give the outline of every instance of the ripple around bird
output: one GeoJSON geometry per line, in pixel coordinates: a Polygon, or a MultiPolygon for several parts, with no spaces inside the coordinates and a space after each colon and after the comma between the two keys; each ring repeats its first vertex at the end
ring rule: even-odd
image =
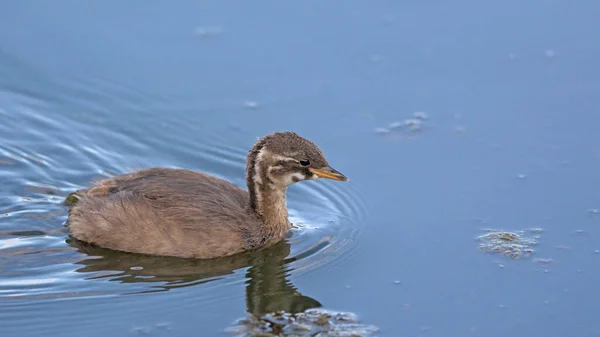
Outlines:
{"type": "MultiPolygon", "coordinates": [[[[76,297],[94,297],[170,290],[200,284],[205,300],[223,298],[227,292],[222,287],[244,283],[250,258],[222,260],[218,263],[159,257],[148,257],[81,246],[69,239],[63,226],[67,215],[62,202],[69,193],[84,186],[91,180],[123,173],[136,168],[155,166],[182,167],[209,172],[245,188],[244,171],[246,148],[231,143],[220,129],[202,123],[202,118],[183,117],[175,111],[169,115],[162,116],[160,125],[151,121],[161,111],[166,98],[157,98],[101,81],[89,83],[81,80],[67,79],[60,83],[40,82],[42,86],[60,86],[61,96],[44,99],[34,91],[0,85],[0,134],[4,135],[0,147],[0,179],[6,183],[0,195],[0,299],[16,304],[28,300],[55,300],[76,297]],[[98,96],[111,103],[102,107],[92,103],[98,96]],[[113,117],[126,112],[129,117],[126,122],[113,117]]],[[[291,220],[297,227],[290,232],[288,240],[291,246],[286,258],[286,275],[292,275],[339,264],[353,255],[365,221],[366,209],[353,182],[316,181],[296,184],[287,192],[291,220]]],[[[181,109],[189,109],[182,103],[181,109]]]]}

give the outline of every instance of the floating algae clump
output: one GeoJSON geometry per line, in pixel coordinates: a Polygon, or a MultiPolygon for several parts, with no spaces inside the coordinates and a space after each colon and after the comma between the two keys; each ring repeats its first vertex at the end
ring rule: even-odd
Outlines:
{"type": "Polygon", "coordinates": [[[490,253],[499,253],[514,259],[518,259],[531,256],[534,251],[532,247],[536,245],[539,238],[537,234],[541,233],[542,229],[531,229],[517,232],[512,232],[488,230],[488,233],[482,235],[477,238],[480,243],[479,247],[482,251],[490,253]]]}
{"type": "Polygon", "coordinates": [[[228,332],[236,336],[243,337],[272,337],[279,336],[284,337],[288,336],[307,337],[361,337],[372,336],[379,330],[376,326],[361,324],[353,313],[336,312],[319,309],[310,309],[300,313],[293,314],[282,311],[265,315],[261,317],[251,316],[242,319],[236,322],[234,326],[228,329],[228,332]]]}

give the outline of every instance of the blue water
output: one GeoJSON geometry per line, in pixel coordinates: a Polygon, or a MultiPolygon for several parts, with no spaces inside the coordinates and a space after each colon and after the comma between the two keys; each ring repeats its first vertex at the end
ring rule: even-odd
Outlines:
{"type": "Polygon", "coordinates": [[[0,200],[0,329],[2,336],[124,336],[146,334],[157,336],[226,336],[225,329],[248,312],[320,306],[357,314],[364,323],[380,327],[379,336],[600,336],[600,214],[600,39],[600,3],[593,1],[430,1],[380,2],[116,1],[89,2],[59,0],[51,1],[5,1],[0,4],[0,200]],[[87,251],[67,241],[63,197],[93,180],[148,166],[183,167],[212,173],[244,187],[244,154],[258,136],[289,129],[318,143],[332,165],[350,178],[348,183],[321,181],[300,183],[290,188],[288,204],[294,222],[300,225],[286,244],[276,248],[267,259],[259,255],[211,265],[190,261],[139,257],[103,250],[87,251]],[[517,231],[538,228],[542,230],[532,257],[516,260],[479,251],[477,237],[488,229],[517,231]],[[393,125],[412,119],[417,111],[425,114],[418,130],[393,125]],[[277,280],[276,292],[268,285],[277,280]]]}

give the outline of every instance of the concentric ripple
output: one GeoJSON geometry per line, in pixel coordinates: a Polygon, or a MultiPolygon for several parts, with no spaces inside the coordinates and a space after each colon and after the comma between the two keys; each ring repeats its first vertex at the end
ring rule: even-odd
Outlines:
{"type": "Polygon", "coordinates": [[[366,210],[358,192],[357,186],[351,181],[347,183],[341,183],[330,181],[318,181],[301,183],[291,187],[289,192],[288,205],[290,209],[290,220],[298,227],[292,230],[293,234],[290,239],[293,249],[291,255],[297,259],[292,266],[295,273],[313,270],[323,265],[341,263],[345,259],[352,257],[359,246],[354,243],[362,232],[365,221],[366,210]]]}
{"type": "MultiPolygon", "coordinates": [[[[87,184],[91,180],[123,173],[137,168],[155,166],[183,167],[211,173],[245,188],[244,170],[246,153],[253,140],[233,131],[204,122],[201,115],[189,114],[185,101],[172,104],[173,111],[167,114],[168,98],[151,96],[105,81],[63,79],[59,83],[42,78],[37,83],[42,86],[31,89],[24,83],[9,87],[6,83],[0,82],[0,177],[4,185],[0,195],[0,300],[46,300],[77,297],[91,297],[173,291],[173,296],[186,296],[175,289],[202,285],[201,297],[204,302],[240,295],[236,292],[208,290],[241,285],[262,266],[261,252],[213,261],[200,261],[163,257],[143,256],[90,247],[69,238],[63,226],[67,213],[62,202],[69,193],[87,184]],[[46,97],[38,92],[61,92],[60,96],[46,97]],[[237,136],[245,140],[230,141],[237,136]],[[118,116],[128,116],[122,121],[118,116]]],[[[291,232],[287,244],[278,245],[271,250],[272,262],[282,268],[274,276],[284,278],[288,276],[338,264],[352,255],[365,221],[365,207],[353,182],[316,181],[299,183],[289,188],[288,199],[291,220],[296,227],[291,232]]],[[[0,74],[13,70],[0,68],[0,74]]]]}

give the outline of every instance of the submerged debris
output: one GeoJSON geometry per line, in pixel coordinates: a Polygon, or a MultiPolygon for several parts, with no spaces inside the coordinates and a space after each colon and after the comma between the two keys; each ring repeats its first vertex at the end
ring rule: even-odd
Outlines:
{"type": "Polygon", "coordinates": [[[132,327],[129,331],[133,334],[138,335],[149,335],[153,333],[154,331],[159,330],[164,330],[171,331],[172,329],[171,324],[167,322],[161,322],[163,323],[158,323],[153,326],[136,326],[132,327]]]}
{"type": "Polygon", "coordinates": [[[351,313],[329,311],[322,309],[310,309],[300,313],[293,314],[282,311],[265,315],[261,317],[251,316],[241,319],[237,323],[226,331],[238,337],[255,337],[296,336],[301,337],[305,336],[326,337],[340,337],[351,336],[355,337],[372,336],[379,330],[376,326],[361,324],[356,316],[351,313]]]}
{"type": "Polygon", "coordinates": [[[515,259],[530,257],[534,251],[531,246],[536,245],[540,235],[533,235],[527,236],[527,234],[537,234],[541,233],[541,229],[535,228],[536,229],[525,230],[517,232],[496,231],[492,230],[485,234],[478,237],[477,240],[480,241],[479,249],[485,252],[492,253],[499,253],[510,258],[515,259]]]}
{"type": "Polygon", "coordinates": [[[424,112],[416,112],[412,115],[417,119],[423,120],[427,120],[428,119],[428,115],[424,112]]]}
{"type": "Polygon", "coordinates": [[[554,262],[555,261],[551,258],[537,258],[533,259],[533,262],[543,264],[550,264],[554,262]]]}
{"type": "Polygon", "coordinates": [[[404,123],[400,122],[393,122],[388,125],[388,129],[398,129],[404,126],[404,123]]]}
{"type": "Polygon", "coordinates": [[[426,113],[422,112],[413,112],[413,118],[409,118],[402,121],[395,121],[387,125],[387,127],[379,127],[375,129],[375,132],[381,134],[385,134],[389,133],[393,131],[403,131],[409,133],[414,133],[422,130],[425,121],[429,119],[429,117],[426,113]]]}

